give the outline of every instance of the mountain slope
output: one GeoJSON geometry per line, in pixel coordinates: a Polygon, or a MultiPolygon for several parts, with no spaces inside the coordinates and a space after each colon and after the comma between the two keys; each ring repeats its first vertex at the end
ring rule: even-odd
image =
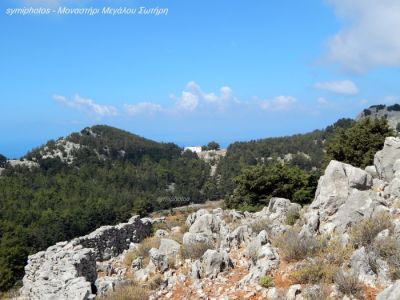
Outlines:
{"type": "Polygon", "coordinates": [[[337,128],[349,128],[355,121],[351,119],[341,119],[322,130],[318,130],[308,133],[289,136],[263,139],[246,142],[237,142],[232,144],[228,147],[226,156],[220,162],[217,169],[217,173],[220,178],[220,187],[223,194],[228,194],[232,192],[233,188],[233,178],[239,175],[241,170],[246,167],[258,164],[270,164],[278,161],[282,161],[308,171],[313,170],[318,170],[322,167],[324,158],[324,142],[334,134],[337,128]]]}
{"type": "Polygon", "coordinates": [[[395,104],[387,106],[382,104],[378,105],[374,105],[369,107],[370,108],[365,109],[357,116],[357,120],[365,118],[386,118],[390,127],[395,130],[399,130],[400,118],[400,106],[399,104],[395,104]]]}
{"type": "Polygon", "coordinates": [[[27,255],[39,251],[56,242],[83,235],[104,224],[111,224],[125,220],[135,213],[145,214],[151,211],[206,200],[202,190],[209,177],[210,169],[208,165],[192,153],[182,153],[180,148],[174,144],[166,144],[154,142],[115,128],[104,126],[95,126],[56,141],[50,141],[45,145],[27,154],[25,158],[36,161],[39,167],[29,169],[23,165],[14,166],[7,164],[0,177],[0,290],[8,289],[17,280],[21,278],[27,255]]]}

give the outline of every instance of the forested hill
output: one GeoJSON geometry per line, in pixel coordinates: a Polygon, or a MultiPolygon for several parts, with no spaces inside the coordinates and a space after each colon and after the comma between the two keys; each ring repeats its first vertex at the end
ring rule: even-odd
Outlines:
{"type": "Polygon", "coordinates": [[[137,164],[145,157],[158,162],[163,159],[169,160],[178,158],[181,154],[181,150],[176,144],[170,143],[159,143],[119,129],[104,125],[98,125],[90,128],[86,128],[78,133],[73,133],[65,138],[61,138],[56,141],[51,140],[45,145],[32,151],[25,156],[28,160],[41,161],[53,158],[58,158],[62,161],[71,163],[76,159],[78,164],[83,159],[90,157],[98,159],[110,159],[124,161],[128,161],[137,164]]]}
{"type": "Polygon", "coordinates": [[[307,171],[321,169],[324,159],[324,142],[334,135],[336,129],[341,128],[349,128],[354,124],[355,120],[343,118],[322,130],[316,130],[312,132],[303,134],[298,134],[290,136],[262,139],[245,142],[237,142],[232,144],[228,147],[226,156],[220,162],[217,169],[217,173],[220,178],[219,183],[219,187],[222,194],[229,194],[233,191],[234,185],[233,178],[239,175],[242,169],[248,166],[260,164],[273,164],[277,161],[284,161],[290,165],[296,166],[307,171]]]}
{"type": "Polygon", "coordinates": [[[86,234],[102,225],[125,221],[134,213],[146,214],[151,211],[205,200],[207,196],[205,187],[209,177],[210,167],[191,152],[183,153],[176,144],[158,143],[118,129],[106,126],[94,126],[55,141],[51,141],[27,154],[22,161],[5,163],[0,179],[0,290],[6,290],[24,275],[23,269],[28,255],[44,249],[57,242],[86,234]]]}

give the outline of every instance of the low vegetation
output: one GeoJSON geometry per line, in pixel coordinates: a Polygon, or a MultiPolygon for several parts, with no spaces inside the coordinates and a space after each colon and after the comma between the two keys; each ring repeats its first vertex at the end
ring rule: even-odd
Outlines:
{"type": "Polygon", "coordinates": [[[389,231],[393,231],[393,224],[392,219],[388,213],[379,213],[369,218],[366,218],[359,222],[355,224],[351,227],[349,232],[350,234],[350,238],[353,244],[360,246],[364,246],[370,249],[377,235],[384,230],[388,229],[389,231]]]}
{"type": "Polygon", "coordinates": [[[297,208],[290,208],[287,213],[285,223],[288,225],[293,226],[300,217],[300,210],[297,208]]]}
{"type": "Polygon", "coordinates": [[[210,242],[195,242],[188,245],[182,246],[182,257],[186,259],[198,259],[202,257],[205,252],[209,249],[215,249],[214,245],[210,242]]]}
{"type": "Polygon", "coordinates": [[[280,253],[286,261],[296,261],[304,259],[308,257],[313,257],[321,249],[322,245],[321,241],[316,238],[312,236],[300,236],[298,228],[290,228],[286,232],[275,238],[273,242],[276,247],[280,249],[280,253]]]}
{"type": "Polygon", "coordinates": [[[143,287],[137,283],[136,282],[132,282],[132,283],[128,285],[124,285],[116,287],[115,291],[107,295],[100,298],[100,300],[144,300],[148,299],[150,294],[149,290],[143,287]]]}
{"type": "Polygon", "coordinates": [[[148,237],[141,242],[136,249],[128,251],[125,256],[124,259],[124,264],[129,267],[132,263],[132,261],[139,257],[142,257],[144,266],[145,265],[147,265],[149,261],[149,252],[151,248],[156,248],[158,249],[160,245],[160,238],[154,237],[148,237]]]}
{"type": "Polygon", "coordinates": [[[357,276],[354,275],[350,273],[346,273],[340,270],[335,274],[333,278],[334,282],[337,286],[338,290],[343,294],[349,296],[353,296],[357,298],[358,299],[362,299],[363,297],[363,293],[362,286],[357,277],[357,276]]]}
{"type": "Polygon", "coordinates": [[[269,218],[264,217],[264,218],[257,219],[250,223],[250,227],[253,233],[256,234],[260,233],[263,230],[269,231],[269,227],[271,224],[271,220],[270,222],[269,218]]]}
{"type": "Polygon", "coordinates": [[[330,283],[332,282],[334,273],[337,269],[337,266],[327,264],[321,261],[316,261],[312,262],[309,262],[302,265],[290,274],[291,279],[294,283],[307,284],[330,283]]]}
{"type": "Polygon", "coordinates": [[[270,288],[274,286],[273,278],[272,277],[268,275],[263,275],[265,276],[261,276],[259,280],[259,285],[265,288],[270,288]]]}

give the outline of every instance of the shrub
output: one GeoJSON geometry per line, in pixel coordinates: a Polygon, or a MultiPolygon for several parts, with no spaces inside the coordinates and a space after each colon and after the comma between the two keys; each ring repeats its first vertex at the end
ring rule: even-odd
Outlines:
{"type": "Polygon", "coordinates": [[[375,253],[384,259],[389,259],[397,255],[399,255],[400,250],[400,246],[399,241],[395,238],[390,236],[377,240],[379,241],[374,241],[373,245],[373,249],[375,253]]]}
{"type": "Polygon", "coordinates": [[[325,160],[326,164],[333,159],[353,165],[362,168],[372,164],[375,153],[380,150],[383,146],[385,138],[394,134],[393,130],[390,129],[387,122],[384,118],[371,120],[373,119],[366,118],[359,121],[347,129],[338,129],[333,137],[327,140],[326,145],[326,155],[325,160]]]}
{"type": "Polygon", "coordinates": [[[265,276],[261,276],[259,280],[259,285],[260,285],[265,288],[269,288],[274,286],[273,278],[272,277],[268,275],[263,275],[265,276]]]}
{"type": "Polygon", "coordinates": [[[134,260],[138,257],[137,252],[136,250],[130,250],[124,255],[123,262],[125,266],[130,267],[132,264],[133,260],[134,260]]]}
{"type": "Polygon", "coordinates": [[[344,246],[339,239],[332,239],[328,240],[323,237],[321,239],[321,242],[322,247],[319,250],[318,257],[328,264],[337,266],[341,266],[345,261],[349,259],[354,249],[351,245],[344,246]]]}
{"type": "Polygon", "coordinates": [[[336,266],[325,264],[321,262],[319,263],[307,263],[297,269],[291,273],[291,277],[294,282],[302,284],[308,284],[327,283],[331,283],[333,279],[333,275],[335,272],[336,266]]]}
{"type": "Polygon", "coordinates": [[[141,256],[144,258],[148,257],[149,256],[149,252],[151,248],[159,248],[160,244],[160,238],[154,237],[148,237],[142,241],[136,250],[137,256],[141,256]]]}
{"type": "Polygon", "coordinates": [[[274,239],[274,243],[276,247],[278,247],[284,259],[288,261],[299,260],[312,256],[317,253],[321,246],[321,242],[314,237],[300,237],[297,228],[292,228],[287,231],[274,239]]]}
{"type": "Polygon", "coordinates": [[[303,296],[305,300],[322,300],[331,299],[329,296],[330,293],[329,290],[330,289],[325,286],[320,286],[322,287],[316,286],[315,288],[311,287],[307,288],[304,292],[304,296],[303,296]]]}
{"type": "Polygon", "coordinates": [[[296,167],[278,164],[272,166],[260,165],[253,166],[243,169],[240,175],[234,178],[235,188],[231,196],[225,198],[225,204],[230,208],[237,208],[243,210],[255,210],[260,209],[269,203],[269,199],[273,197],[283,197],[304,204],[312,201],[316,186],[310,174],[296,167]]]}
{"type": "Polygon", "coordinates": [[[127,252],[124,257],[123,262],[126,266],[130,267],[132,263],[132,261],[138,257],[142,257],[143,259],[143,264],[146,265],[149,261],[149,252],[151,248],[159,248],[160,244],[160,238],[156,237],[148,237],[142,241],[136,249],[127,252]]]}
{"type": "Polygon", "coordinates": [[[117,287],[114,292],[100,298],[102,300],[145,300],[149,298],[149,294],[148,290],[140,286],[136,283],[132,283],[131,285],[126,285],[117,287]]]}
{"type": "Polygon", "coordinates": [[[357,277],[351,273],[347,273],[347,274],[340,270],[335,274],[333,278],[334,282],[337,286],[339,291],[344,294],[349,296],[351,295],[357,298],[362,298],[362,287],[357,277]]]}
{"type": "Polygon", "coordinates": [[[257,234],[259,233],[263,230],[268,230],[269,226],[271,223],[272,222],[268,219],[270,218],[259,218],[261,219],[256,219],[256,220],[250,223],[250,228],[251,228],[253,233],[257,234]]]}
{"type": "Polygon", "coordinates": [[[352,226],[350,230],[350,237],[353,244],[358,245],[364,246],[370,248],[376,236],[382,231],[386,229],[393,231],[393,225],[391,216],[387,213],[380,213],[370,218],[367,218],[352,226]]]}
{"type": "Polygon", "coordinates": [[[155,290],[159,288],[162,284],[164,281],[162,274],[156,273],[148,279],[148,285],[151,290],[155,290]]]}
{"type": "MultiPolygon", "coordinates": [[[[400,278],[400,243],[395,237],[389,236],[374,242],[372,249],[372,253],[374,253],[378,256],[387,261],[390,271],[391,276],[394,281],[400,278]]],[[[377,263],[375,257],[375,265],[377,263]]],[[[371,268],[373,266],[370,261],[371,268]]],[[[376,265],[376,270],[378,267],[376,265]]]]}
{"type": "Polygon", "coordinates": [[[214,249],[213,243],[209,242],[194,242],[189,245],[184,246],[183,245],[181,249],[182,253],[182,257],[186,259],[198,259],[202,257],[205,252],[209,249],[214,249]]]}
{"type": "Polygon", "coordinates": [[[285,221],[287,225],[293,226],[300,217],[300,213],[299,209],[295,208],[290,208],[286,214],[286,219],[285,221]]]}
{"type": "Polygon", "coordinates": [[[177,267],[176,260],[176,256],[168,256],[167,260],[168,264],[168,267],[172,269],[176,269],[177,267]]]}

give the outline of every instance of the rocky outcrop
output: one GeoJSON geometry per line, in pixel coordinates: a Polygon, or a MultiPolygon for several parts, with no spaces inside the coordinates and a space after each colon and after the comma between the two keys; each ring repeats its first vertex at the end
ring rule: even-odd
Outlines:
{"type": "Polygon", "coordinates": [[[400,299],[400,280],[397,280],[394,284],[388,287],[380,293],[377,295],[376,300],[396,300],[400,299]]]}
{"type": "Polygon", "coordinates": [[[380,151],[377,152],[374,158],[374,164],[378,175],[380,179],[390,182],[393,177],[395,172],[394,167],[399,165],[395,164],[398,159],[400,160],[400,138],[392,137],[387,137],[384,143],[384,148],[380,151]]]}
{"type": "Polygon", "coordinates": [[[233,267],[233,265],[231,261],[227,252],[223,250],[217,251],[219,250],[214,250],[208,249],[204,254],[202,258],[204,276],[212,279],[217,277],[219,273],[229,269],[233,267]]]}
{"type": "Polygon", "coordinates": [[[153,293],[151,299],[232,299],[354,299],[358,297],[357,288],[370,288],[378,295],[376,299],[400,299],[400,281],[393,282],[393,266],[398,267],[400,259],[392,250],[400,246],[400,205],[400,138],[387,138],[383,150],[375,155],[375,164],[363,170],[337,161],[331,161],[319,181],[314,201],[308,206],[303,207],[283,198],[271,198],[268,206],[255,213],[219,209],[200,209],[186,217],[187,232],[181,232],[184,226],[176,226],[167,230],[158,230],[155,234],[157,244],[146,253],[142,252],[121,269],[120,263],[129,253],[125,252],[114,262],[115,257],[127,248],[144,250],[135,244],[150,232],[150,222],[166,222],[165,216],[153,220],[132,218],[129,223],[102,227],[86,236],[58,244],[30,257],[24,282],[24,295],[31,299],[91,299],[96,295],[104,295],[126,281],[133,274],[134,278],[145,286],[149,286],[156,276],[162,285],[153,293]],[[369,242],[354,242],[354,231],[348,230],[365,218],[381,216],[386,219],[375,219],[384,225],[388,219],[391,225],[370,232],[369,242]],[[325,276],[325,267],[344,271],[341,279],[338,271],[324,285],[314,284],[314,276],[325,276]],[[305,276],[306,284],[294,284],[304,281],[290,281],[296,276],[305,276]],[[297,235],[287,235],[293,230],[297,235]],[[105,275],[97,277],[99,271],[105,275]]]}
{"type": "Polygon", "coordinates": [[[130,218],[129,223],[125,223],[114,226],[103,226],[90,234],[82,237],[77,238],[69,242],[60,242],[44,251],[29,256],[21,291],[23,296],[33,300],[55,300],[72,299],[76,300],[85,299],[93,299],[96,292],[96,288],[95,283],[97,278],[96,265],[96,261],[102,261],[121,254],[123,250],[128,249],[131,243],[140,241],[151,233],[151,223],[146,220],[142,220],[137,216],[130,218]]]}
{"type": "Polygon", "coordinates": [[[375,201],[373,193],[370,190],[373,185],[373,180],[371,175],[365,171],[347,164],[332,160],[329,164],[325,171],[324,175],[320,178],[314,201],[311,204],[309,208],[305,213],[306,225],[307,228],[324,233],[333,233],[331,232],[343,233],[351,222],[355,222],[363,217],[371,214],[375,206],[379,205],[379,201],[375,201]]]}

